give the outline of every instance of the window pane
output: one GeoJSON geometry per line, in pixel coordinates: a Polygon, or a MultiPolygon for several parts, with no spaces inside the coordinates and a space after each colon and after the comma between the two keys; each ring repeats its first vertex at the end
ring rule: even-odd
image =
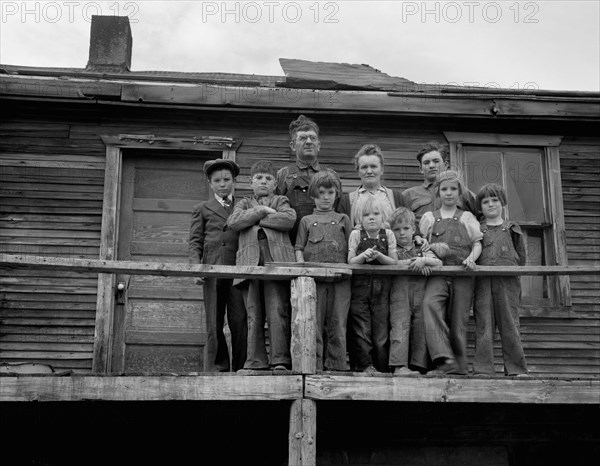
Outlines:
{"type": "Polygon", "coordinates": [[[509,152],[505,152],[506,176],[506,187],[508,198],[508,211],[511,220],[517,222],[526,221],[545,222],[543,196],[543,191],[541,171],[542,171],[542,164],[541,153],[538,151],[522,151],[516,152],[513,151],[509,152]]]}
{"type": "MultiPolygon", "coordinates": [[[[546,277],[539,275],[533,276],[525,276],[521,277],[522,293],[522,300],[523,304],[528,304],[536,302],[535,300],[543,299],[548,297],[546,277]]],[[[525,234],[527,247],[527,261],[526,265],[536,266],[545,265],[543,242],[543,230],[537,229],[523,229],[523,233],[525,234]]]]}
{"type": "Polygon", "coordinates": [[[488,183],[495,183],[504,186],[502,173],[501,152],[497,151],[491,151],[475,150],[469,149],[466,153],[466,164],[463,168],[465,180],[468,188],[476,194],[482,186],[488,183]]]}

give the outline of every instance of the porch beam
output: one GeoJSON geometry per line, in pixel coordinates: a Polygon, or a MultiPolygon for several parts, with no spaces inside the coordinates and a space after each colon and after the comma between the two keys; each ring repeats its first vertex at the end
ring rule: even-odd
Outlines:
{"type": "Polygon", "coordinates": [[[591,404],[600,405],[600,380],[596,379],[521,378],[503,377],[484,379],[469,377],[448,377],[444,376],[434,377],[395,377],[389,374],[373,377],[358,373],[352,377],[335,375],[305,377],[305,398],[316,400],[350,400],[373,401],[434,402],[506,403],[549,404],[591,404]]]}
{"type": "Polygon", "coordinates": [[[226,401],[263,401],[294,400],[302,397],[303,389],[302,375],[268,375],[257,377],[225,374],[215,375],[201,375],[178,375],[102,376],[85,375],[55,376],[0,376],[0,401],[84,401],[88,400],[101,401],[161,401],[184,400],[226,401]]]}

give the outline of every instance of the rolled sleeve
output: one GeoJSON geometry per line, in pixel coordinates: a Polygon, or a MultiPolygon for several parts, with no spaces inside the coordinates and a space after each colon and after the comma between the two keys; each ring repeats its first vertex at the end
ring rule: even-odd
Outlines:
{"type": "Polygon", "coordinates": [[[465,211],[460,219],[462,224],[464,225],[467,231],[470,240],[473,243],[483,240],[483,234],[481,231],[480,224],[472,213],[465,211]]]}

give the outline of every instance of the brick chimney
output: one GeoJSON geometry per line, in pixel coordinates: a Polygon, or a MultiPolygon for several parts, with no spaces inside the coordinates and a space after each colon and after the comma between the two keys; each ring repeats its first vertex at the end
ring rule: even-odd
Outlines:
{"type": "Polygon", "coordinates": [[[128,17],[112,16],[101,16],[93,15],[91,23],[91,31],[89,55],[89,61],[86,67],[87,71],[112,72],[116,72],[129,71],[131,66],[132,46],[132,37],[130,25],[128,17]]]}

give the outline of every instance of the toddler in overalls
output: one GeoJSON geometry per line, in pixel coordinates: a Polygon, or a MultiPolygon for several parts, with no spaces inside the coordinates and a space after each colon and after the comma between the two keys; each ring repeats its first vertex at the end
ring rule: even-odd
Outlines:
{"type": "Polygon", "coordinates": [[[389,365],[395,375],[414,375],[426,371],[429,365],[429,356],[426,343],[422,307],[425,286],[432,267],[441,266],[442,262],[430,249],[425,252],[417,245],[414,237],[415,231],[415,214],[405,207],[400,207],[391,214],[389,222],[397,242],[398,264],[408,266],[409,270],[418,271],[423,275],[396,275],[392,277],[390,300],[390,340],[389,365]],[[410,370],[409,365],[417,370],[410,370]]]}
{"type": "MultiPolygon", "coordinates": [[[[433,375],[454,374],[467,374],[466,345],[466,336],[468,319],[473,297],[474,278],[470,276],[440,276],[429,277],[426,285],[423,308],[427,345],[431,358],[438,367],[428,373],[433,375]]],[[[427,237],[433,250],[437,242],[447,244],[448,253],[443,260],[444,265],[463,265],[470,270],[476,270],[475,262],[480,255],[482,234],[477,220],[474,215],[457,207],[458,200],[466,189],[458,173],[449,169],[437,176],[434,186],[435,195],[441,199],[441,209],[425,213],[420,222],[420,230],[423,236],[427,237]]]]}
{"type": "MultiPolygon", "coordinates": [[[[295,248],[296,260],[300,262],[347,263],[348,240],[352,229],[349,217],[333,210],[336,199],[341,195],[341,187],[336,174],[328,169],[315,174],[310,183],[308,191],[315,205],[314,212],[310,215],[303,217],[299,225],[295,248]]],[[[346,279],[333,282],[316,281],[317,303],[317,344],[316,353],[318,370],[342,371],[349,370],[346,358],[346,330],[351,294],[351,281],[346,279]]]]}
{"type": "MultiPolygon", "coordinates": [[[[519,332],[519,316],[521,291],[520,276],[489,276],[476,278],[475,286],[474,311],[476,334],[474,365],[474,375],[494,375],[493,352],[493,344],[496,325],[498,328],[501,340],[505,376],[527,376],[527,367],[519,332]]],[[[503,210],[507,203],[506,193],[500,185],[488,184],[481,188],[477,196],[477,204],[484,216],[481,226],[483,237],[483,246],[481,255],[477,261],[478,265],[497,266],[521,266],[526,264],[526,249],[523,235],[519,226],[512,222],[504,219],[503,210]]]]}
{"type": "MultiPolygon", "coordinates": [[[[352,279],[352,294],[350,310],[349,340],[353,370],[371,373],[388,371],[389,333],[389,297],[391,280],[390,276],[354,273],[352,279]]],[[[384,223],[387,219],[383,207],[377,198],[369,198],[363,205],[361,215],[361,228],[352,231],[349,241],[348,264],[391,265],[396,264],[396,240],[392,231],[384,227],[384,223]]]]}

